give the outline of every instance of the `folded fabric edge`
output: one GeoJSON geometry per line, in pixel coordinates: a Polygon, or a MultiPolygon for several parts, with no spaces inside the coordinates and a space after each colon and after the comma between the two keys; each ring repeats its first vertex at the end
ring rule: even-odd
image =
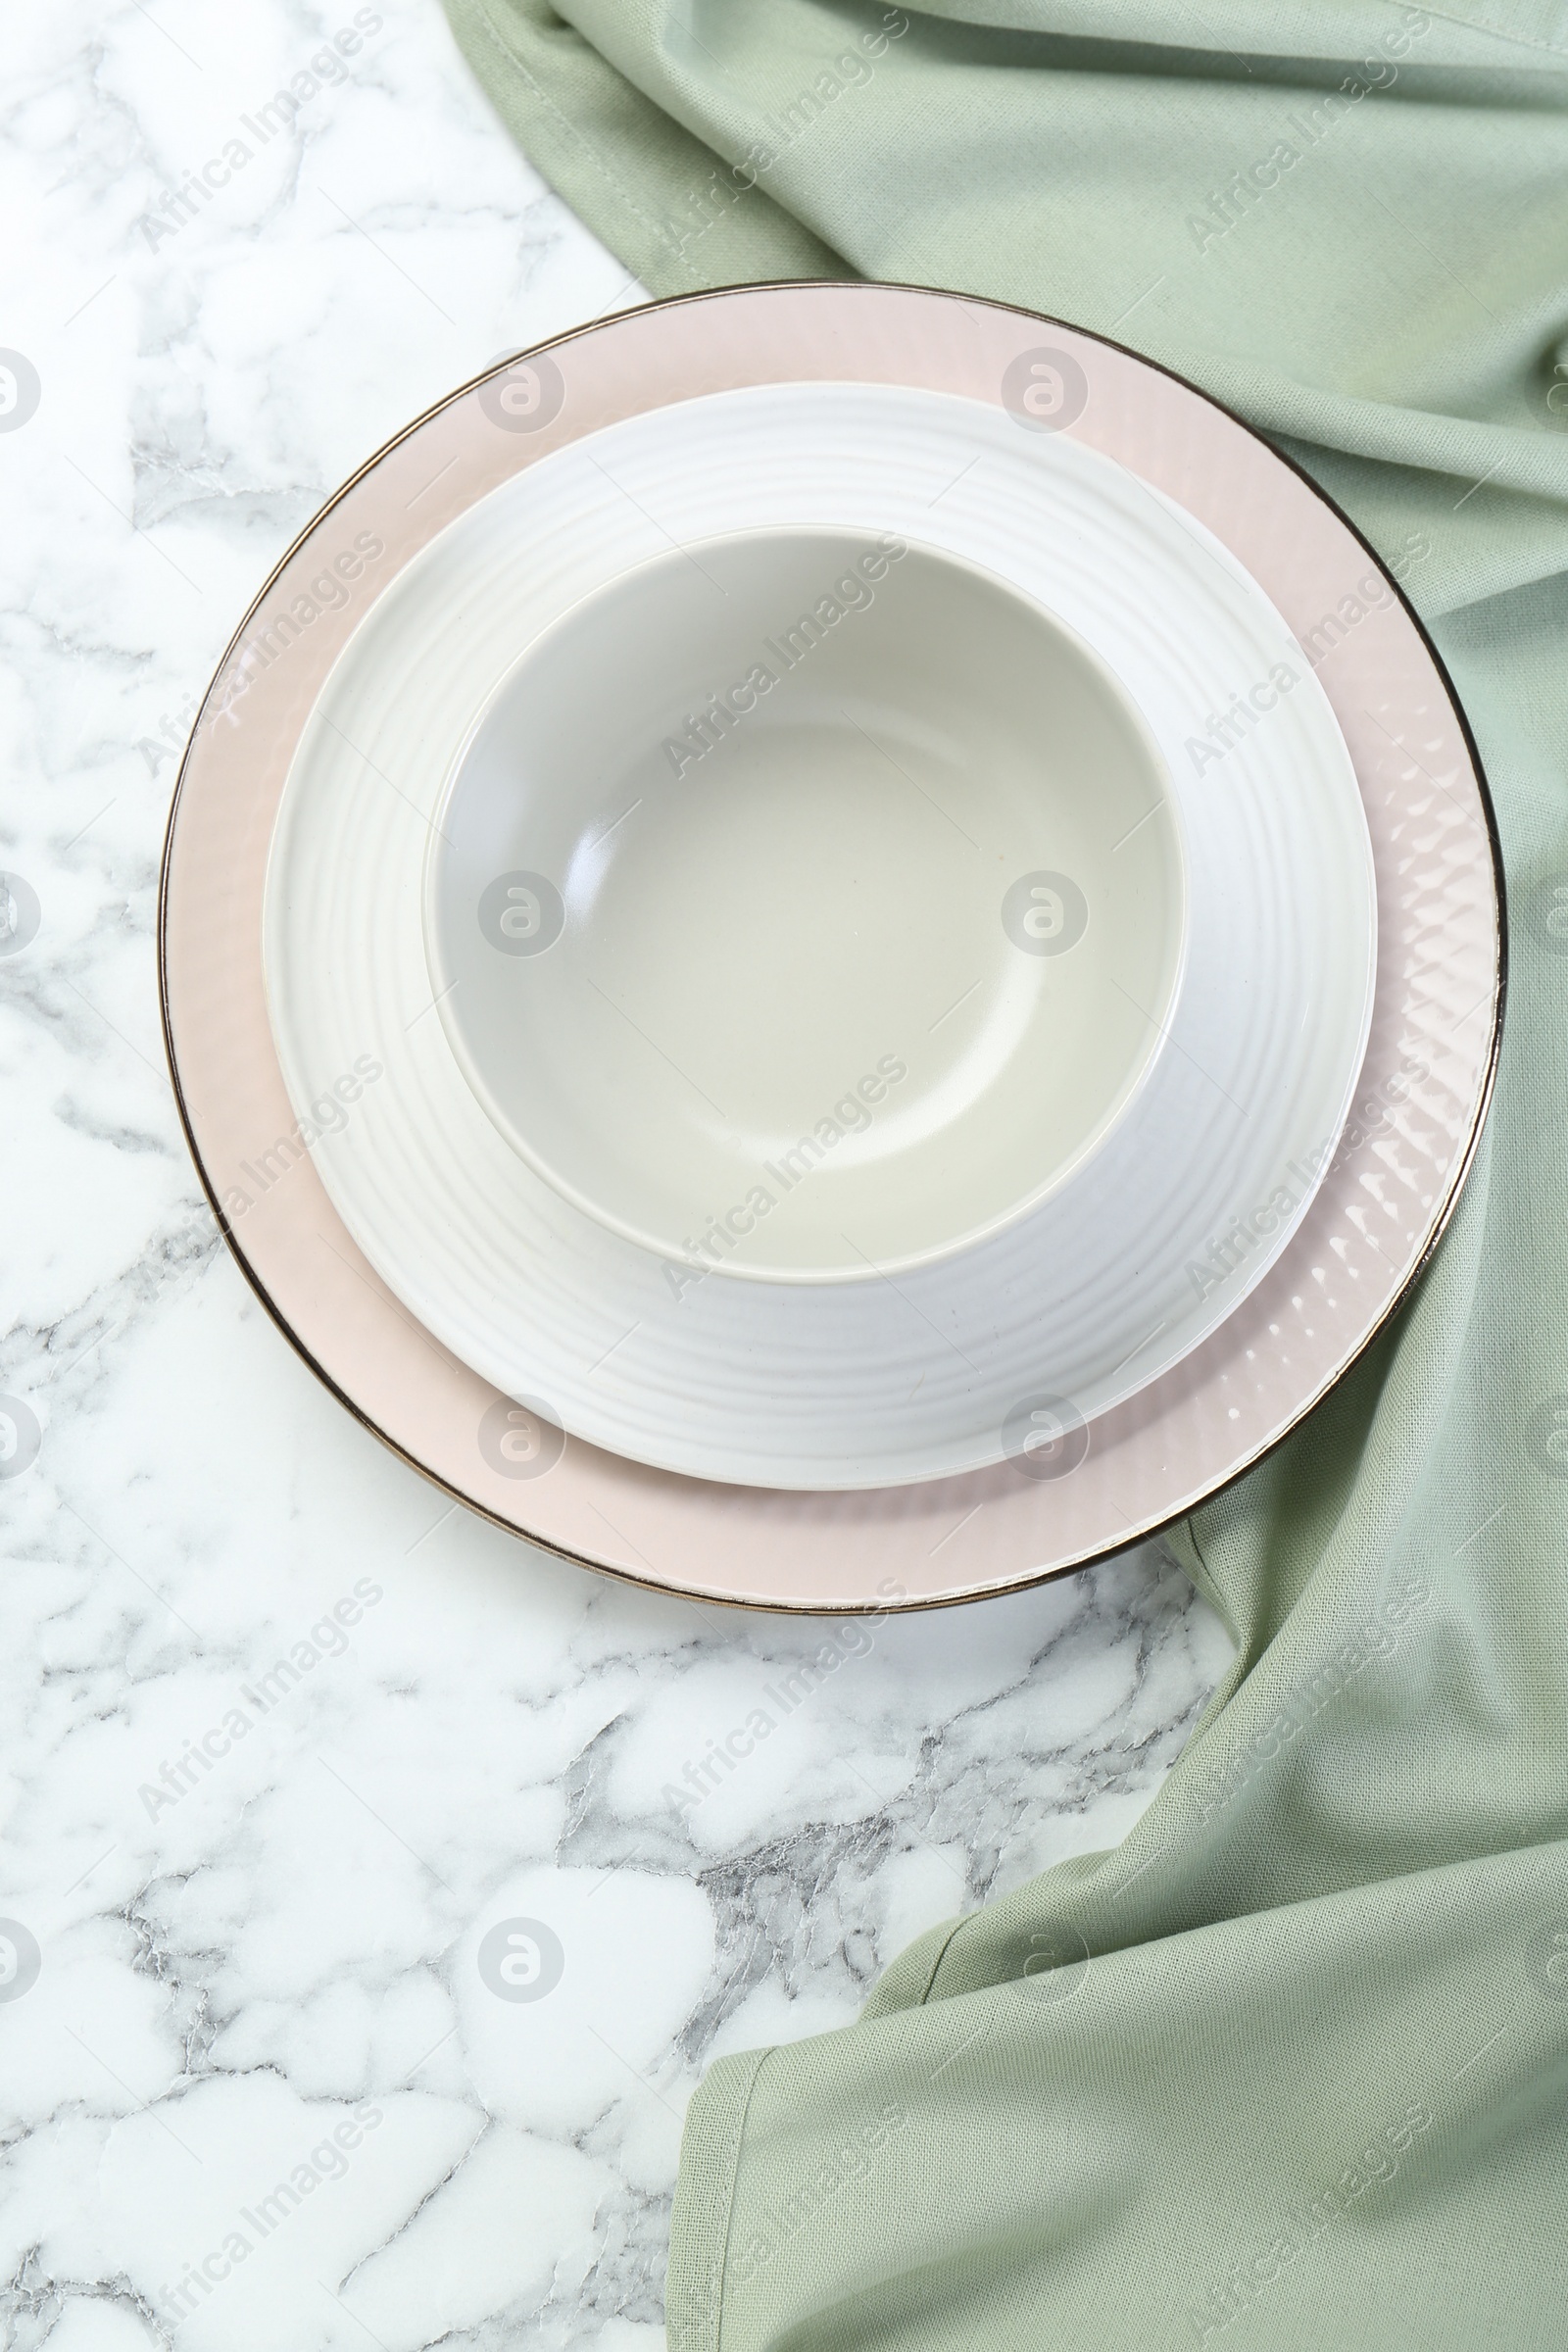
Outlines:
{"type": "Polygon", "coordinates": [[[683,2129],[671,2221],[670,2254],[665,2288],[665,2333],[669,2352],[718,2352],[722,2291],[737,2176],[749,2111],[757,2082],[772,2051],[764,2048],[723,2057],[710,2067],[692,2099],[683,2129]]]}
{"type": "Polygon", "coordinates": [[[753,175],[749,181],[636,88],[541,0],[443,0],[455,39],[508,131],[536,171],[655,296],[705,291],[718,285],[787,278],[855,278],[858,273],[772,200],[753,175]]]}

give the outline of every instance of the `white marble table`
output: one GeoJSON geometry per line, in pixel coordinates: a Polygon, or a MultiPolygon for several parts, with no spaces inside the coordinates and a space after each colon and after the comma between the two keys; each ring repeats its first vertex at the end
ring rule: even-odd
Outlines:
{"type": "Polygon", "coordinates": [[[382,0],[373,11],[207,0],[64,0],[11,22],[0,147],[7,226],[0,345],[30,363],[0,376],[5,772],[0,862],[25,882],[0,965],[5,1238],[3,1514],[5,1844],[0,1866],[1,2310],[16,2352],[189,2347],[654,2346],[681,2109],[711,2053],[847,2023],[881,1965],[913,1934],[1065,1854],[1114,1841],[1149,1798],[1225,1659],[1225,1636],[1156,1546],[1017,1600],[876,1627],[748,1619],[638,1593],[544,1557],[454,1508],[373,1442],[313,1382],[212,1238],[171,1101],[159,1034],[153,944],[158,858],[179,744],[211,668],[266,570],[324,495],[399,424],[489,358],[639,295],[511,147],[458,57],[434,0],[382,0]],[[690,1805],[669,1793],[782,1675],[832,1646],[781,1735],[690,1805]],[[360,49],[314,68],[333,34],[360,25],[360,49]]]}

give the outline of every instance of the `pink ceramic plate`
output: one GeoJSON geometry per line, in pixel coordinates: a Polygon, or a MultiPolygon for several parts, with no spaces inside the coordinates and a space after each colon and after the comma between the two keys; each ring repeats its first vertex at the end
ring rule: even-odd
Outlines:
{"type": "MultiPolygon", "coordinates": [[[[1453,1208],[1491,1097],[1502,1000],[1501,887],[1491,809],[1472,742],[1438,660],[1390,577],[1335,507],[1249,429],[1199,392],[1118,347],[1034,315],[926,290],[834,283],[747,288],[655,305],[586,328],[452,395],[371,460],[298,540],[245,619],[210,690],[181,771],[166,851],[161,926],[163,1008],[174,1084],[200,1172],[243,1271],[308,1363],[383,1442],[461,1500],[561,1554],[651,1586],[746,1605],[834,1611],[930,1605],[1019,1588],[1107,1553],[1184,1514],[1266,1452],[1344,1372],[1402,1298],[1453,1208]],[[817,380],[894,382],[962,395],[1008,410],[1023,431],[1065,431],[1123,464],[1205,525],[1251,572],[1284,615],[1331,701],[1357,767],[1378,872],[1379,974],[1371,1036],[1350,1122],[1301,1228],[1268,1275],[1214,1335],[1161,1379],[1085,1428],[1058,1398],[1021,1398],[1007,1461],[970,1476],[893,1490],[815,1494],[717,1486],[637,1466],[563,1436],[525,1400],[502,1398],[424,1332],[371,1271],[327,1201],[282,1084],[269,1023],[262,972],[262,896],[271,828],[292,754],[330,666],[374,598],[446,524],[521,467],[604,425],[670,402],[744,385],[817,380]]],[[[1195,1286],[1224,1281],[1283,1210],[1270,1200],[1190,1269],[1195,1286]]],[[[379,1072],[347,1069],[318,1118],[335,1125],[379,1072]]],[[[1267,706],[1214,713],[1205,760],[1267,706]]]]}

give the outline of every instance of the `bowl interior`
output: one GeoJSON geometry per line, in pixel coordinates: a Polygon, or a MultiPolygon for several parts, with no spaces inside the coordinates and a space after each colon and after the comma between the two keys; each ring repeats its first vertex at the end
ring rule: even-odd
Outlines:
{"type": "Polygon", "coordinates": [[[800,1283],[866,1280],[948,1256],[1022,1215],[1082,1165],[1128,1103],[1157,1051],[1183,965],[1186,897],[1179,822],[1158,753],[1115,678],[1061,621],[972,564],[885,534],[826,529],[748,533],[675,548],[581,602],[528,646],[494,695],[456,763],[427,859],[424,936],[441,1017],[468,1082],[514,1150],[578,1207],[665,1259],[672,1289],[709,1274],[800,1283]]]}

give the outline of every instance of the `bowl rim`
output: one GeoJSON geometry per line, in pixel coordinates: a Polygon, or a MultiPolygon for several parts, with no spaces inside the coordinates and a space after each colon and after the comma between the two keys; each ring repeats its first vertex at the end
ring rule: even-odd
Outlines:
{"type": "MultiPolygon", "coordinates": [[[[900,532],[905,546],[941,569],[967,575],[1013,605],[1063,646],[1092,677],[1128,730],[1156,798],[1145,817],[1164,814],[1163,884],[1171,933],[1154,1004],[1144,1011],[1149,1032],[1101,1116],[1043,1179],[1000,1209],[930,1245],[858,1265],[777,1266],[695,1257],[685,1246],[612,1208],[560,1170],[502,1105],[456,1014],[456,983],[441,951],[441,877],[453,808],[480,740],[526,666],[547,656],[552,639],[586,612],[673,562],[673,549],[640,559],[564,605],[520,646],[478,710],[448,761],[431,821],[420,887],[420,929],[436,1010],[463,1077],[500,1134],[523,1161],[577,1211],[659,1260],[733,1280],[803,1289],[853,1287],[950,1263],[1004,1234],[1080,1178],[1129,1115],[1169,1047],[1170,1033],[1188,971],[1191,937],[1191,844],[1168,761],[1137,701],[1106,660],[1063,617],[1027,591],[970,558],[900,532]]],[[[746,528],[710,534],[689,544],[698,553],[749,544],[851,539],[857,526],[825,522],[746,528]]]]}

